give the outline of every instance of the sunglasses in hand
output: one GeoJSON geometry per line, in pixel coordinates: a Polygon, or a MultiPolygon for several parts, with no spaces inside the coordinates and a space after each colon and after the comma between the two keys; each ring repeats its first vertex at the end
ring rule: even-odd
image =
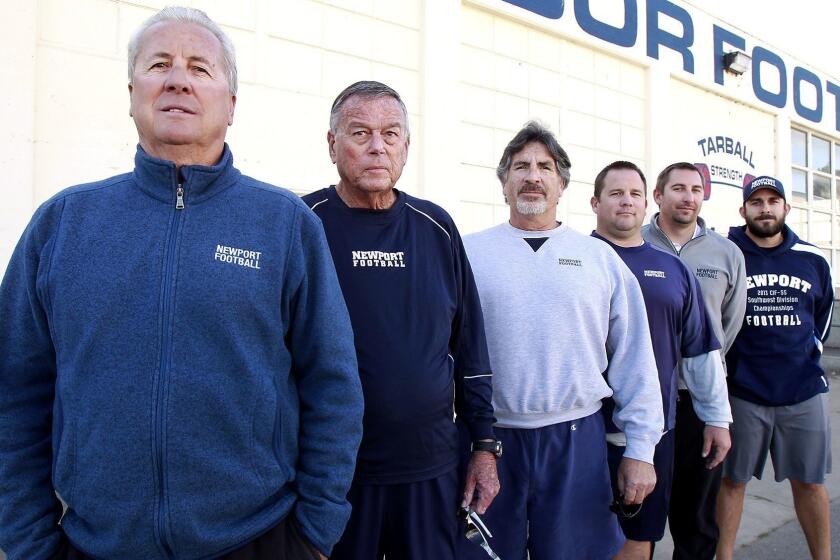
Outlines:
{"type": "Polygon", "coordinates": [[[482,521],[477,513],[469,507],[461,507],[458,511],[458,516],[464,526],[465,532],[465,537],[471,542],[481,547],[492,560],[501,560],[499,556],[493,551],[488,542],[488,538],[492,538],[492,534],[482,521]]]}

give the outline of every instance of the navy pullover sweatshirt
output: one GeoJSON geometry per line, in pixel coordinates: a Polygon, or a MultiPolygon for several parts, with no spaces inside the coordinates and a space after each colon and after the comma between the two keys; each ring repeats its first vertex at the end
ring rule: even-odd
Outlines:
{"type": "Polygon", "coordinates": [[[833,290],[829,265],[819,249],[801,239],[786,225],[783,231],[784,240],[780,246],[767,249],[757,246],[745,233],[745,226],[730,228],[729,237],[743,252],[745,257],[748,293],[746,316],[742,327],[727,357],[728,383],[731,395],[760,405],[777,406],[796,404],[828,390],[828,384],[820,364],[823,344],[829,335],[833,305],[833,290]]]}
{"type": "MultiPolygon", "coordinates": [[[[624,247],[614,244],[594,231],[593,236],[606,242],[615,250],[637,279],[643,294],[662,394],[665,423],[664,430],[672,430],[675,424],[675,408],[678,386],[679,361],[681,357],[693,357],[719,349],[720,345],[716,338],[703,302],[699,286],[693,274],[680,259],[646,242],[637,247],[624,247]]],[[[610,419],[615,405],[610,397],[605,404],[605,418],[610,419]]],[[[608,431],[618,431],[609,420],[608,431]]]]}
{"type": "Polygon", "coordinates": [[[64,531],[75,547],[94,559],[209,559],[245,544],[293,513],[307,539],[326,555],[341,535],[351,510],[346,500],[361,430],[362,401],[349,320],[320,223],[296,195],[239,174],[227,146],[217,166],[176,166],[137,150],[134,172],[63,191],[39,207],[15,250],[0,290],[0,544],[11,560],[42,560],[53,557],[64,531]],[[61,507],[55,492],[68,504],[60,526],[61,507]]]}
{"type": "Polygon", "coordinates": [[[473,439],[494,438],[491,379],[482,312],[473,277],[458,231],[448,214],[438,206],[395,190],[396,202],[386,210],[350,208],[341,199],[333,186],[304,196],[304,200],[322,220],[352,323],[365,402],[363,437],[357,463],[356,482],[363,484],[392,484],[428,480],[451,470],[458,463],[457,431],[453,422],[453,389],[458,419],[465,422],[473,439]]]}

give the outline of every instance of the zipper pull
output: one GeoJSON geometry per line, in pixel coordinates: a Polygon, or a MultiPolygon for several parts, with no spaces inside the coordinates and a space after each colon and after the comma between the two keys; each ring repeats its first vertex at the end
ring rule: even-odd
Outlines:
{"type": "Polygon", "coordinates": [[[185,209],[184,200],[184,190],[183,185],[179,184],[176,190],[176,209],[181,210],[185,209]]]}

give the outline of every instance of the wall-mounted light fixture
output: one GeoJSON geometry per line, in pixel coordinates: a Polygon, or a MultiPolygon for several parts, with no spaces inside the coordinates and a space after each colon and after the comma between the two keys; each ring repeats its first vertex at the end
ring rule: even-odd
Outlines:
{"type": "Polygon", "coordinates": [[[724,54],[723,59],[723,63],[724,69],[734,74],[739,75],[744,74],[749,68],[751,61],[751,57],[739,50],[735,50],[724,54]]]}

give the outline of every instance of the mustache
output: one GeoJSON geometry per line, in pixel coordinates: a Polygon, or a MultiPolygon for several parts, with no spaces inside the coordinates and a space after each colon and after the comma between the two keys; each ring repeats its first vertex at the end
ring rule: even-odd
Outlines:
{"type": "Polygon", "coordinates": [[[534,192],[545,194],[546,191],[543,187],[535,185],[526,185],[517,191],[517,194],[527,193],[534,192]]]}

